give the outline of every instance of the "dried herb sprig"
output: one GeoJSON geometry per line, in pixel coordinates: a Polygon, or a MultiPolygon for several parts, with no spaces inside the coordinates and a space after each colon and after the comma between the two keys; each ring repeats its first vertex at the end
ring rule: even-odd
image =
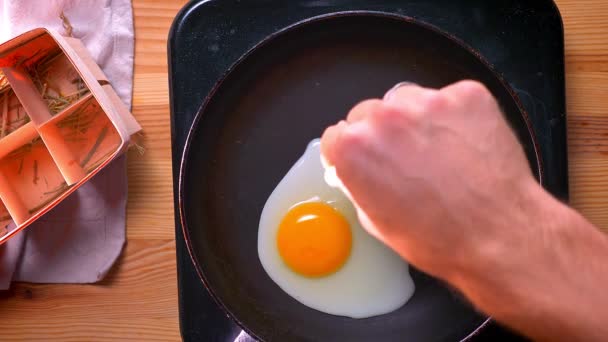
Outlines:
{"type": "Polygon", "coordinates": [[[36,63],[31,65],[26,69],[47,105],[52,114],[57,114],[90,92],[81,77],[78,75],[69,82],[74,85],[76,89],[68,94],[63,94],[56,85],[54,80],[70,77],[71,75],[62,74],[57,76],[53,71],[53,66],[57,59],[66,55],[60,50],[53,54],[49,54],[36,63]]]}
{"type": "Polygon", "coordinates": [[[10,86],[7,91],[0,92],[0,139],[8,135],[22,126],[28,123],[31,119],[25,113],[20,103],[16,105],[11,105],[11,100],[14,98],[14,94],[10,86]]]}
{"type": "Polygon", "coordinates": [[[13,159],[13,160],[17,159],[22,158],[27,154],[28,154],[32,151],[34,147],[40,144],[43,144],[42,139],[39,137],[34,138],[34,139],[20,147],[11,152],[5,157],[3,158],[9,159],[13,159]]]}
{"type": "Polygon", "coordinates": [[[42,194],[46,196],[52,195],[50,196],[52,197],[47,198],[39,204],[29,210],[29,214],[33,214],[37,212],[45,207],[50,203],[52,202],[59,196],[64,192],[70,189],[71,186],[69,186],[65,183],[61,183],[59,186],[44,193],[42,194]]]}

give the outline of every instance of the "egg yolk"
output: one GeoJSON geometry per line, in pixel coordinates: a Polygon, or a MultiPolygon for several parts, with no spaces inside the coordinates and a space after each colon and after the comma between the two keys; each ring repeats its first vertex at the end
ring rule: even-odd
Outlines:
{"type": "Polygon", "coordinates": [[[290,209],[280,223],[277,236],[277,244],[280,256],[290,269],[303,276],[310,277],[321,277],[329,275],[340,269],[345,263],[350,255],[352,244],[352,234],[348,222],[337,210],[326,204],[317,202],[308,202],[297,205],[290,209]]]}

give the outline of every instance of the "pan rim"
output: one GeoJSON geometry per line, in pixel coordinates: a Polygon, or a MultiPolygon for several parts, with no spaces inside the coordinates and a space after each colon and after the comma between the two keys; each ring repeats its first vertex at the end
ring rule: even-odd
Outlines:
{"type": "MultiPolygon", "coordinates": [[[[222,311],[244,331],[258,341],[266,341],[250,329],[225,305],[209,284],[195,253],[188,227],[185,205],[184,176],[188,166],[188,158],[191,149],[193,136],[206,109],[216,93],[223,85],[231,73],[254,53],[279,37],[304,26],[337,18],[352,17],[374,17],[403,22],[408,24],[417,26],[446,38],[468,52],[484,66],[496,79],[512,98],[525,122],[533,146],[539,185],[544,186],[543,164],[538,141],[531,120],[518,95],[503,77],[483,55],[459,38],[429,23],[405,15],[381,11],[365,10],[349,10],[327,13],[301,20],[279,29],[256,43],[238,58],[223,74],[215,83],[204,99],[196,114],[188,131],[179,166],[178,185],[179,218],[182,228],[182,232],[190,258],[194,265],[197,274],[210,296],[222,311]]],[[[493,321],[493,317],[484,315],[486,319],[475,329],[466,336],[459,341],[466,342],[478,334],[493,321]]]]}

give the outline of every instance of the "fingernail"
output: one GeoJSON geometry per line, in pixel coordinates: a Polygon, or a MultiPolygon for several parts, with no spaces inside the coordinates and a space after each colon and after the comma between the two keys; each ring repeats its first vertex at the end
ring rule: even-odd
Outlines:
{"type": "Polygon", "coordinates": [[[398,89],[402,87],[407,86],[416,85],[416,83],[405,81],[403,82],[401,82],[392,87],[384,96],[383,100],[389,100],[392,94],[398,89]]]}

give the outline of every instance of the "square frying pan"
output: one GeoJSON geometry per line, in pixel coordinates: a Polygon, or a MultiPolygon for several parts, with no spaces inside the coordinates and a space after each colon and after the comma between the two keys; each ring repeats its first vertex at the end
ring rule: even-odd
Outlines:
{"type": "MultiPolygon", "coordinates": [[[[207,93],[188,133],[180,164],[178,193],[179,217],[188,250],[198,275],[213,298],[226,313],[254,338],[271,341],[382,340],[450,341],[468,339],[488,323],[488,318],[476,312],[459,296],[438,281],[416,270],[413,275],[417,289],[415,295],[403,308],[386,315],[358,320],[324,314],[306,307],[284,293],[268,277],[262,268],[257,255],[257,226],[263,205],[274,188],[300,155],[309,141],[319,136],[325,127],[338,121],[361,99],[380,96],[395,83],[405,80],[431,87],[440,87],[461,79],[476,79],[484,83],[494,94],[524,147],[532,169],[540,182],[563,199],[568,192],[552,184],[564,184],[564,178],[554,179],[565,170],[555,167],[555,158],[547,160],[543,153],[544,136],[539,137],[535,124],[537,113],[530,115],[521,98],[522,90],[514,89],[485,57],[457,37],[433,25],[395,11],[380,11],[367,8],[333,11],[296,21],[265,36],[236,59],[207,93]]],[[[223,53],[219,40],[207,47],[209,53],[223,53]]],[[[559,123],[551,122],[558,129],[550,132],[559,136],[559,123]]],[[[563,111],[555,116],[563,118],[563,111]]]]}

